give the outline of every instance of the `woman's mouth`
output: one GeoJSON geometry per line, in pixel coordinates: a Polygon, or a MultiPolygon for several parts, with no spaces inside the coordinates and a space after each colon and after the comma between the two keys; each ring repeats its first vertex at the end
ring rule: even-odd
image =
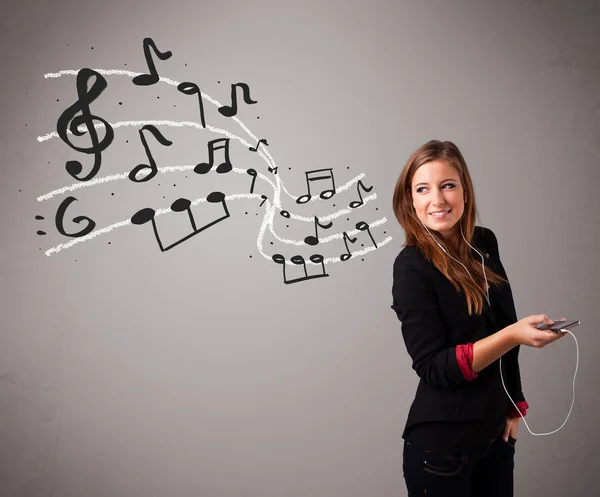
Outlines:
{"type": "Polygon", "coordinates": [[[440,211],[437,213],[433,213],[429,214],[431,215],[436,219],[442,219],[448,215],[448,213],[452,210],[447,210],[445,211],[440,211]]]}

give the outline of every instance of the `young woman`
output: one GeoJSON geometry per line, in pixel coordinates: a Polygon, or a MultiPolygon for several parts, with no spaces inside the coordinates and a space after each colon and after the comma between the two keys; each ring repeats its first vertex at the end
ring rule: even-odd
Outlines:
{"type": "Polygon", "coordinates": [[[564,334],[536,329],[538,322],[553,323],[544,313],[517,320],[511,288],[500,258],[496,236],[490,229],[475,225],[477,212],[472,181],[463,156],[453,143],[433,140],[420,147],[410,156],[396,184],[393,199],[394,212],[406,235],[405,246],[394,261],[393,308],[402,324],[402,334],[415,371],[420,379],[404,430],[403,470],[409,497],[425,496],[430,497],[512,497],[515,443],[520,419],[529,407],[522,393],[518,357],[520,344],[540,348],[559,339],[564,334]]]}

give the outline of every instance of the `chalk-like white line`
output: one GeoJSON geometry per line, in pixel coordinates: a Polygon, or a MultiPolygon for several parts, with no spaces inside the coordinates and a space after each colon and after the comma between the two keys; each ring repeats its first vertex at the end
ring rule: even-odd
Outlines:
{"type": "MultiPolygon", "coordinates": [[[[97,237],[108,233],[118,228],[131,225],[131,218],[94,231],[82,237],[76,238],[66,243],[59,244],[47,250],[44,255],[48,256],[66,249],[70,248],[78,243],[82,243],[97,237]]],[[[302,241],[288,240],[282,239],[275,234],[272,228],[272,218],[275,211],[274,206],[268,204],[267,211],[259,232],[259,239],[262,240],[266,227],[269,226],[271,231],[276,238],[284,243],[300,246],[306,244],[302,241]],[[269,215],[271,222],[268,222],[269,215]]],[[[250,198],[261,198],[259,194],[233,194],[225,196],[225,201],[250,198]]],[[[336,234],[320,240],[320,243],[326,243],[338,239],[343,238],[343,234],[336,234]]],[[[172,212],[169,208],[155,209],[155,217],[172,212]]],[[[371,227],[376,227],[386,222],[385,217],[367,224],[371,227]]],[[[191,202],[192,207],[207,201],[205,197],[196,199],[191,202]]],[[[262,244],[260,244],[259,249],[264,258],[271,260],[270,256],[266,255],[262,249],[262,244]]],[[[346,233],[351,236],[361,230],[353,230],[346,233]]]]}
{"type": "MultiPolygon", "coordinates": [[[[276,238],[280,239],[273,231],[273,220],[276,210],[281,211],[280,196],[281,188],[291,198],[296,199],[297,197],[289,193],[283,184],[279,175],[275,176],[277,187],[265,176],[258,172],[258,177],[268,182],[275,189],[273,203],[268,205],[257,239],[257,245],[262,256],[269,260],[273,259],[262,250],[262,242],[267,226],[276,238]]],[[[87,235],[56,246],[44,252],[47,256],[109,232],[117,228],[130,225],[132,221],[129,219],[95,231],[87,235]]],[[[83,184],[79,183],[63,187],[38,197],[38,201],[46,200],[56,195],[84,187],[127,178],[129,173],[122,173],[99,178],[83,184]]],[[[151,124],[158,126],[164,125],[177,127],[190,126],[200,129],[204,129],[199,123],[187,121],[127,121],[111,124],[113,128],[151,124]]],[[[232,139],[238,140],[247,147],[254,146],[258,142],[258,138],[235,116],[231,117],[252,139],[254,143],[250,143],[226,131],[207,125],[207,129],[212,132],[222,134],[232,139]]],[[[93,69],[103,75],[121,75],[133,78],[141,74],[130,71],[110,69],[93,69]]],[[[266,147],[262,146],[258,150],[259,154],[271,168],[278,167],[266,147]]],[[[78,70],[63,70],[56,73],[48,73],[43,76],[47,78],[58,78],[64,75],[78,75],[78,70]]],[[[189,170],[195,166],[188,165],[158,168],[161,173],[189,170]]],[[[344,191],[364,177],[364,172],[336,189],[336,193],[344,191]]],[[[325,221],[350,213],[351,209],[342,209],[334,213],[319,219],[325,221]]],[[[260,198],[259,194],[237,194],[226,196],[226,200],[231,200],[239,198],[260,198]]],[[[39,143],[59,136],[55,131],[37,138],[39,143]]],[[[218,107],[223,106],[207,94],[201,92],[202,98],[218,107]]],[[[161,76],[158,81],[174,86],[179,86],[179,82],[161,76]]],[[[290,218],[312,223],[314,218],[290,214],[290,218]]],[[[351,253],[353,256],[362,255],[376,249],[369,247],[363,250],[351,253]]],[[[326,237],[321,243],[343,238],[343,234],[326,237]]],[[[324,259],[324,263],[331,263],[340,262],[340,257],[324,259]]],[[[155,215],[161,215],[172,211],[168,209],[157,209],[155,215]]],[[[368,225],[373,228],[387,220],[383,218],[368,225]]],[[[374,194],[364,198],[364,204],[378,197],[374,194]]],[[[191,205],[197,205],[207,199],[201,198],[193,201],[191,205]]],[[[377,245],[382,247],[393,238],[389,237],[377,245]]],[[[287,240],[283,243],[291,243],[295,245],[300,245],[305,243],[287,240]]],[[[93,125],[97,130],[103,127],[103,123],[97,123],[93,125]]],[[[243,173],[247,170],[234,168],[234,172],[243,173]]],[[[319,196],[313,196],[309,202],[318,200],[319,196]]],[[[87,127],[83,125],[78,128],[84,132],[87,127]]],[[[348,233],[352,235],[360,230],[354,230],[348,233]]],[[[286,264],[293,265],[289,260],[286,264]]],[[[313,264],[310,260],[306,262],[313,264]]]]}

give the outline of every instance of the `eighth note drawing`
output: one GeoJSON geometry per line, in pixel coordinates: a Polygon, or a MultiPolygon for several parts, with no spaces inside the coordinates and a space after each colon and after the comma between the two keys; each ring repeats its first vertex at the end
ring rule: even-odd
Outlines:
{"type": "Polygon", "coordinates": [[[307,236],[304,240],[306,244],[313,246],[319,244],[318,231],[318,227],[320,227],[324,229],[328,229],[332,227],[333,226],[333,222],[331,222],[327,224],[321,224],[317,216],[314,216],[315,236],[307,236]]]}
{"type": "Polygon", "coordinates": [[[225,195],[221,192],[213,192],[207,196],[208,203],[221,203],[223,207],[225,215],[199,228],[196,226],[194,217],[191,211],[191,201],[185,198],[181,198],[175,201],[171,206],[171,210],[175,212],[187,212],[190,220],[192,232],[179,240],[165,247],[164,247],[158,232],[155,220],[156,211],[151,208],[144,208],[134,214],[131,219],[131,223],[135,225],[142,225],[151,220],[153,230],[161,252],[165,252],[203,231],[212,226],[230,217],[225,200],[225,195]]]}
{"type": "Polygon", "coordinates": [[[230,172],[233,168],[233,167],[230,161],[229,152],[229,138],[222,138],[213,140],[207,143],[209,154],[209,163],[200,163],[195,166],[194,171],[198,174],[205,174],[209,172],[213,166],[214,162],[214,152],[217,150],[224,149],[224,161],[216,167],[216,172],[221,174],[230,172]]]}
{"type": "Polygon", "coordinates": [[[344,262],[348,260],[352,257],[352,255],[348,247],[347,239],[348,240],[352,243],[352,244],[356,242],[357,238],[357,237],[353,238],[349,237],[345,231],[343,233],[343,240],[345,245],[346,251],[346,253],[342,254],[340,257],[341,261],[344,262]]]}
{"type": "Polygon", "coordinates": [[[257,144],[256,148],[252,147],[249,147],[249,150],[253,152],[257,152],[260,145],[262,143],[266,146],[268,146],[268,143],[266,139],[260,139],[257,144]]]}
{"type": "Polygon", "coordinates": [[[250,190],[250,194],[252,194],[254,190],[254,187],[257,175],[257,171],[255,169],[251,168],[250,168],[246,170],[247,174],[253,178],[251,184],[250,190]]]}
{"type": "Polygon", "coordinates": [[[231,96],[232,106],[222,106],[217,109],[223,116],[230,117],[234,117],[237,113],[237,97],[236,88],[240,87],[242,90],[244,102],[247,104],[255,104],[258,102],[251,99],[250,94],[250,90],[248,85],[244,83],[237,83],[231,85],[231,96]]]}
{"type": "Polygon", "coordinates": [[[368,223],[367,223],[363,221],[357,223],[355,227],[360,231],[367,231],[373,244],[375,248],[377,248],[377,244],[374,239],[370,231],[370,227],[368,223]]]}
{"type": "Polygon", "coordinates": [[[195,83],[189,82],[182,82],[176,87],[180,92],[187,95],[198,95],[200,114],[200,119],[202,127],[206,128],[205,116],[201,92],[199,88],[195,83]]]}
{"type": "Polygon", "coordinates": [[[316,264],[321,264],[322,271],[320,274],[308,275],[306,267],[306,260],[300,255],[293,256],[290,260],[294,264],[303,266],[305,276],[303,277],[288,280],[286,274],[286,260],[284,256],[280,254],[275,254],[271,257],[275,263],[283,265],[283,277],[285,285],[317,278],[327,277],[330,275],[325,273],[324,258],[321,254],[315,254],[309,257],[310,261],[316,264]]]}
{"type": "Polygon", "coordinates": [[[305,172],[308,193],[297,198],[295,203],[302,204],[307,203],[312,198],[310,184],[312,182],[324,180],[331,180],[332,189],[322,190],[319,195],[321,199],[329,199],[335,195],[335,189],[334,176],[331,168],[327,169],[322,169],[309,171],[305,172]]]}
{"type": "Polygon", "coordinates": [[[140,164],[130,171],[128,176],[130,180],[136,183],[146,182],[152,179],[159,172],[155,161],[151,153],[143,132],[148,130],[162,146],[169,146],[173,144],[173,142],[165,138],[159,130],[153,125],[146,125],[139,129],[139,133],[145,152],[150,164],[140,164]],[[138,179],[137,175],[141,170],[150,170],[149,174],[138,179]]]}
{"type": "Polygon", "coordinates": [[[157,48],[155,42],[150,38],[144,38],[143,43],[144,56],[150,72],[149,74],[142,74],[134,77],[132,81],[134,85],[141,86],[147,86],[152,85],[158,82],[159,78],[150,50],[151,47],[161,61],[169,59],[172,55],[172,51],[160,52],[157,48]]]}
{"type": "Polygon", "coordinates": [[[357,189],[360,200],[351,202],[349,205],[350,208],[356,208],[363,205],[363,200],[360,189],[362,188],[366,193],[370,192],[373,188],[373,186],[369,187],[365,187],[361,180],[359,180],[357,185],[357,189]]]}

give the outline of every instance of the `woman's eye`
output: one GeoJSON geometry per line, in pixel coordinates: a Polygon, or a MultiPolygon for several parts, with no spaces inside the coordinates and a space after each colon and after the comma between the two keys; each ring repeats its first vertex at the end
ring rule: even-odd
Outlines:
{"type": "MultiPolygon", "coordinates": [[[[455,185],[450,183],[448,184],[444,184],[442,188],[446,186],[449,186],[453,188],[455,187],[455,185]]],[[[426,187],[418,187],[416,191],[417,193],[421,193],[421,190],[426,187]]]]}

